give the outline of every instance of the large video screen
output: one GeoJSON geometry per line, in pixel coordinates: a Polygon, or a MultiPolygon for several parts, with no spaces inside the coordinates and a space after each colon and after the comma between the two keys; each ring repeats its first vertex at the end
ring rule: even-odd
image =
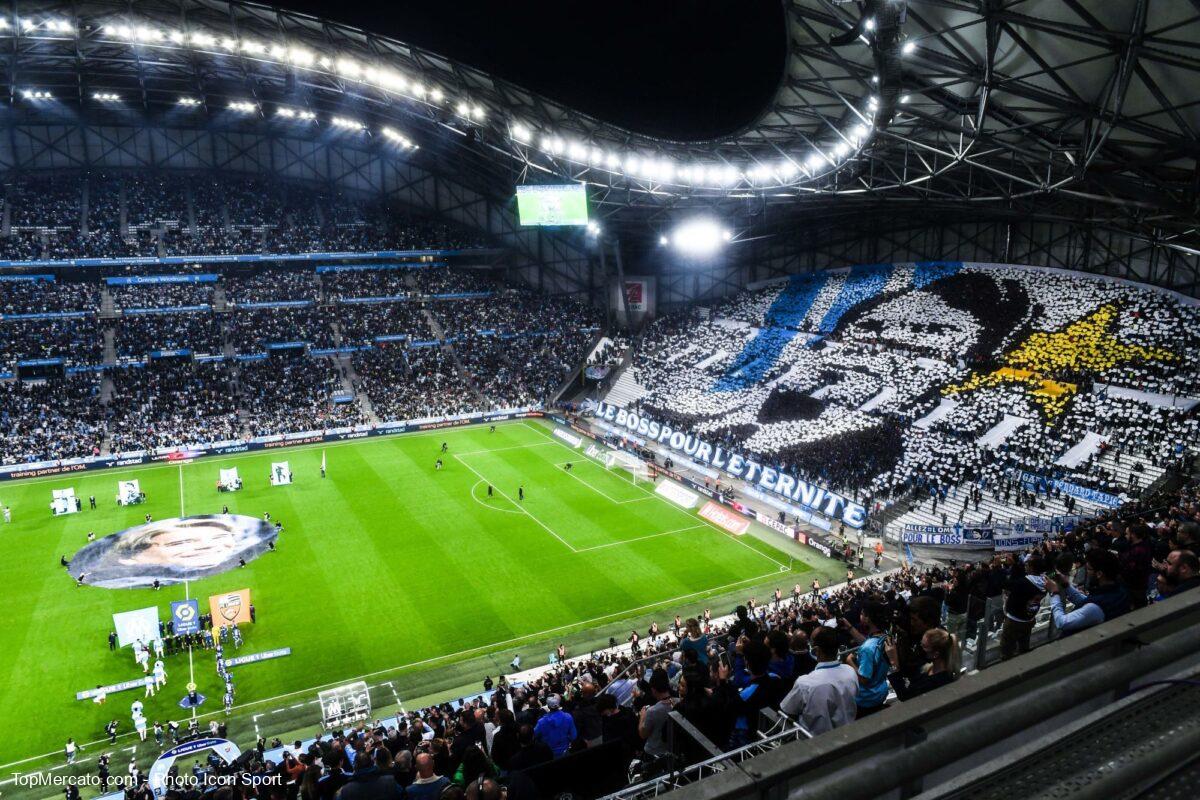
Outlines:
{"type": "Polygon", "coordinates": [[[567,184],[565,185],[523,185],[517,187],[518,212],[520,224],[524,226],[582,226],[588,224],[588,215],[586,191],[583,184],[567,184]]]}

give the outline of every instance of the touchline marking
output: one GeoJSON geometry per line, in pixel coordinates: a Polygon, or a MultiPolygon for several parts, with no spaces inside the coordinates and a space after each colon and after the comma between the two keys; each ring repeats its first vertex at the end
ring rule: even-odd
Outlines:
{"type": "MultiPolygon", "coordinates": [[[[300,694],[306,694],[330,687],[374,677],[383,674],[423,666],[445,660],[452,660],[484,650],[499,649],[533,638],[543,637],[575,627],[586,627],[609,619],[622,617],[656,607],[675,603],[702,595],[719,593],[747,583],[778,576],[778,572],[773,571],[762,575],[752,577],[721,586],[709,588],[583,621],[579,621],[510,639],[482,645],[454,653],[437,656],[364,674],[356,677],[345,678],[268,698],[248,702],[235,707],[240,710],[271,703],[300,694]]],[[[62,749],[0,765],[0,772],[28,762],[62,755],[62,749]]],[[[223,709],[196,716],[198,720],[221,714],[223,709]]],[[[86,743],[81,747],[88,747],[108,741],[107,737],[86,743]]],[[[134,731],[118,735],[118,739],[136,735],[134,731]]],[[[15,777],[0,781],[0,785],[15,782],[15,777]]],[[[319,702],[314,700],[310,704],[319,702]]]]}
{"type": "Polygon", "coordinates": [[[180,506],[180,518],[185,517],[184,491],[183,470],[183,465],[182,463],[178,465],[179,488],[180,506]]]}
{"type": "MultiPolygon", "coordinates": [[[[561,543],[573,552],[578,552],[575,548],[546,525],[535,517],[522,506],[514,501],[506,494],[502,490],[496,489],[499,494],[511,503],[514,507],[518,508],[531,519],[548,532],[561,543]]],[[[454,458],[466,467],[481,480],[486,482],[488,480],[484,476],[472,467],[458,455],[454,453],[454,458]]]]}
{"type": "Polygon", "coordinates": [[[645,540],[684,532],[688,531],[705,529],[706,525],[697,525],[633,538],[579,549],[577,552],[587,552],[616,546],[625,545],[645,540]]]}
{"type": "MultiPolygon", "coordinates": [[[[387,442],[430,437],[444,437],[449,433],[467,431],[490,423],[485,422],[431,431],[412,432],[393,434],[386,434],[373,438],[294,445],[279,448],[263,449],[234,454],[211,454],[200,457],[205,464],[218,460],[225,461],[264,456],[274,449],[296,452],[321,448],[329,448],[358,445],[368,442],[387,442]]],[[[108,468],[23,478],[11,481],[11,485],[50,481],[60,481],[71,476],[104,476],[121,475],[154,469],[169,468],[171,462],[160,462],[119,469],[108,468]]],[[[516,419],[495,424],[502,426],[510,425],[514,427],[520,424],[516,419]]],[[[545,443],[538,442],[518,447],[540,446],[545,443]]],[[[187,463],[200,463],[193,459],[188,459],[187,463]]],[[[477,452],[494,452],[489,450],[477,452]]]]}

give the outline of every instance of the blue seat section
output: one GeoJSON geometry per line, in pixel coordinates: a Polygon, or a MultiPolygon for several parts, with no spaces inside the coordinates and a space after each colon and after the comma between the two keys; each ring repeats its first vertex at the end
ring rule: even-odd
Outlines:
{"type": "Polygon", "coordinates": [[[860,303],[872,299],[882,291],[893,272],[895,266],[889,263],[879,265],[863,265],[852,268],[836,298],[820,322],[819,329],[820,333],[831,333],[845,313],[860,303]]]}
{"type": "Polygon", "coordinates": [[[913,276],[913,286],[917,289],[921,289],[937,280],[957,274],[963,268],[963,262],[930,261],[932,262],[919,262],[915,264],[913,276]]]}
{"type": "Polygon", "coordinates": [[[748,388],[760,382],[771,369],[784,349],[799,333],[799,327],[807,315],[817,295],[825,284],[827,275],[820,273],[812,275],[793,276],[765,314],[766,325],[749,341],[735,359],[724,376],[717,380],[712,387],[712,392],[730,392],[748,388]]]}

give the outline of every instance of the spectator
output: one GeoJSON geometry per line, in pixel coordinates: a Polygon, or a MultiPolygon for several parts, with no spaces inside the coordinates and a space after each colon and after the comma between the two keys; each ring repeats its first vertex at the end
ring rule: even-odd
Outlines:
{"type": "Polygon", "coordinates": [[[403,793],[408,800],[439,800],[443,791],[451,783],[448,778],[435,773],[434,757],[428,753],[419,753],[415,758],[416,772],[417,776],[403,793]]]}
{"type": "Polygon", "coordinates": [[[856,696],[859,690],[859,680],[854,668],[838,661],[839,643],[837,631],[822,626],[813,636],[812,640],[818,662],[811,673],[799,677],[781,704],[780,710],[802,722],[811,734],[816,735],[851,722],[857,717],[856,696]]]}
{"type": "Polygon", "coordinates": [[[665,670],[655,669],[649,681],[650,695],[652,701],[641,709],[638,727],[638,732],[643,741],[643,749],[647,756],[653,758],[661,758],[670,754],[670,748],[666,736],[669,714],[676,702],[671,693],[670,681],[665,670]]]}
{"type": "Polygon", "coordinates": [[[533,726],[529,724],[522,724],[518,730],[518,741],[520,748],[510,761],[509,771],[525,770],[553,760],[555,755],[548,745],[535,735],[533,726]]]}
{"type": "Polygon", "coordinates": [[[1162,572],[1162,576],[1165,580],[1165,588],[1160,593],[1164,599],[1200,587],[1200,560],[1195,553],[1189,550],[1174,550],[1169,554],[1162,572]]]}
{"type": "Polygon", "coordinates": [[[1044,562],[1039,554],[1034,553],[1024,562],[1017,556],[1012,557],[1009,577],[1005,585],[1004,621],[1001,636],[1001,658],[1008,659],[1028,651],[1030,646],[1030,637],[1036,618],[1037,612],[1045,595],[1044,580],[1042,576],[1044,569],[1044,562]]]}
{"type": "MultiPolygon", "coordinates": [[[[939,628],[929,628],[922,636],[920,642],[927,663],[915,678],[910,678],[898,670],[888,675],[888,679],[901,701],[905,701],[945,685],[957,679],[960,673],[959,654],[959,645],[954,636],[939,628]]],[[[884,647],[889,661],[895,667],[899,661],[899,655],[894,644],[889,641],[884,647]]]]}
{"type": "Polygon", "coordinates": [[[857,715],[858,719],[884,709],[888,691],[887,677],[889,670],[889,664],[884,651],[884,636],[890,625],[889,608],[875,598],[864,603],[860,615],[860,622],[866,633],[856,652],[847,656],[847,663],[856,669],[859,680],[859,687],[856,697],[857,715]]]}
{"type": "Polygon", "coordinates": [[[393,766],[390,752],[383,745],[377,745],[373,753],[359,752],[352,777],[335,793],[336,800],[395,800],[404,796],[404,792],[400,788],[391,772],[393,766]]]}
{"type": "Polygon", "coordinates": [[[577,731],[573,717],[561,709],[562,701],[558,694],[552,694],[547,700],[547,706],[548,712],[538,720],[535,729],[535,734],[537,738],[549,747],[554,757],[558,758],[563,756],[577,737],[577,731]]]}
{"type": "Polygon", "coordinates": [[[1055,626],[1064,636],[1080,630],[1094,626],[1127,613],[1131,608],[1129,592],[1121,582],[1120,560],[1109,550],[1091,549],[1085,556],[1088,592],[1084,594],[1073,586],[1062,574],[1045,579],[1045,588],[1050,597],[1050,604],[1055,626]],[[1076,607],[1070,613],[1065,610],[1064,596],[1076,607]]]}

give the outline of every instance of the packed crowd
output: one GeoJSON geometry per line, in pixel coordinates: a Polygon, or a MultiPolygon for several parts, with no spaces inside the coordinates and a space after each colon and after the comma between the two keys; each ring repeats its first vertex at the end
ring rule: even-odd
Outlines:
{"type": "Polygon", "coordinates": [[[100,364],[103,359],[103,335],[93,314],[79,318],[28,319],[9,319],[0,321],[0,364],[10,367],[18,360],[62,358],[68,364],[100,364]]]}
{"type": "Polygon", "coordinates": [[[12,234],[0,240],[0,255],[13,259],[261,253],[453,248],[457,249],[483,246],[478,237],[443,223],[400,216],[377,201],[330,195],[303,185],[250,177],[145,174],[140,172],[24,178],[7,186],[3,199],[11,212],[12,234]],[[86,213],[83,200],[86,185],[86,213]]]}
{"type": "Polygon", "coordinates": [[[250,436],[266,436],[300,431],[321,430],[362,424],[367,421],[355,402],[334,403],[334,395],[342,391],[343,375],[331,362],[319,359],[291,358],[284,356],[271,356],[264,359],[244,362],[239,366],[237,379],[241,408],[245,410],[250,436]]]}
{"type": "Polygon", "coordinates": [[[230,316],[229,336],[236,353],[260,352],[273,343],[305,342],[316,348],[327,348],[335,346],[329,318],[316,306],[291,307],[239,309],[230,316]]]}
{"type": "Polygon", "coordinates": [[[359,390],[367,395],[376,414],[381,421],[405,420],[463,413],[478,409],[478,397],[460,373],[453,359],[437,346],[406,348],[390,344],[371,351],[355,353],[351,361],[357,377],[359,390]]]}
{"type": "Polygon", "coordinates": [[[377,336],[405,336],[410,341],[432,341],[435,337],[423,306],[413,302],[384,302],[380,303],[364,303],[344,304],[337,306],[337,319],[343,346],[359,346],[371,344],[377,336]]]}
{"type": "Polygon", "coordinates": [[[214,355],[223,353],[224,332],[221,318],[210,312],[191,312],[136,314],[122,316],[114,325],[114,344],[118,358],[146,358],[154,351],[189,349],[197,354],[214,355]]]}
{"type": "Polygon", "coordinates": [[[212,305],[215,283],[144,283],[140,284],[110,286],[109,291],[116,309],[135,308],[166,308],[176,306],[212,305]]]}
{"type": "Polygon", "coordinates": [[[99,454],[106,427],[98,400],[100,381],[98,374],[91,372],[43,381],[2,381],[0,385],[0,463],[8,464],[58,459],[99,454]]]}
{"type": "Polygon", "coordinates": [[[269,269],[245,273],[231,273],[224,277],[226,300],[229,304],[238,304],[287,301],[317,301],[320,291],[320,284],[315,272],[305,270],[287,269],[274,270],[269,269]]]}
{"type": "Polygon", "coordinates": [[[33,280],[5,281],[0,284],[0,314],[36,314],[81,311],[95,311],[99,308],[100,286],[93,282],[78,282],[33,280]]]}
{"type": "Polygon", "coordinates": [[[107,405],[111,452],[117,453],[177,447],[239,438],[240,433],[235,396],[224,364],[217,362],[199,362],[170,358],[152,360],[143,367],[114,370],[111,374],[113,384],[112,395],[107,405]]]}
{"type": "Polygon", "coordinates": [[[408,297],[413,291],[413,279],[409,277],[416,270],[396,269],[384,269],[382,270],[353,270],[323,273],[321,281],[325,296],[328,300],[334,302],[347,298],[372,297],[408,297]]]}
{"type": "MultiPolygon", "coordinates": [[[[1200,382],[1200,308],[1147,288],[1069,273],[1014,268],[894,266],[801,276],[784,284],[743,292],[702,319],[695,311],[661,317],[647,331],[634,360],[634,376],[649,392],[639,403],[645,413],[780,466],[790,473],[854,495],[871,505],[885,505],[907,495],[940,496],[966,484],[993,485],[1001,475],[1022,471],[1117,495],[1144,486],[1193,449],[1200,423],[1192,409],[1200,382]],[[1084,448],[1096,436],[1104,442],[1084,448]]],[[[966,521],[991,521],[991,515],[1028,516],[1028,509],[994,507],[965,512],[966,521]]],[[[937,521],[927,500],[921,522],[937,521]]]]}

